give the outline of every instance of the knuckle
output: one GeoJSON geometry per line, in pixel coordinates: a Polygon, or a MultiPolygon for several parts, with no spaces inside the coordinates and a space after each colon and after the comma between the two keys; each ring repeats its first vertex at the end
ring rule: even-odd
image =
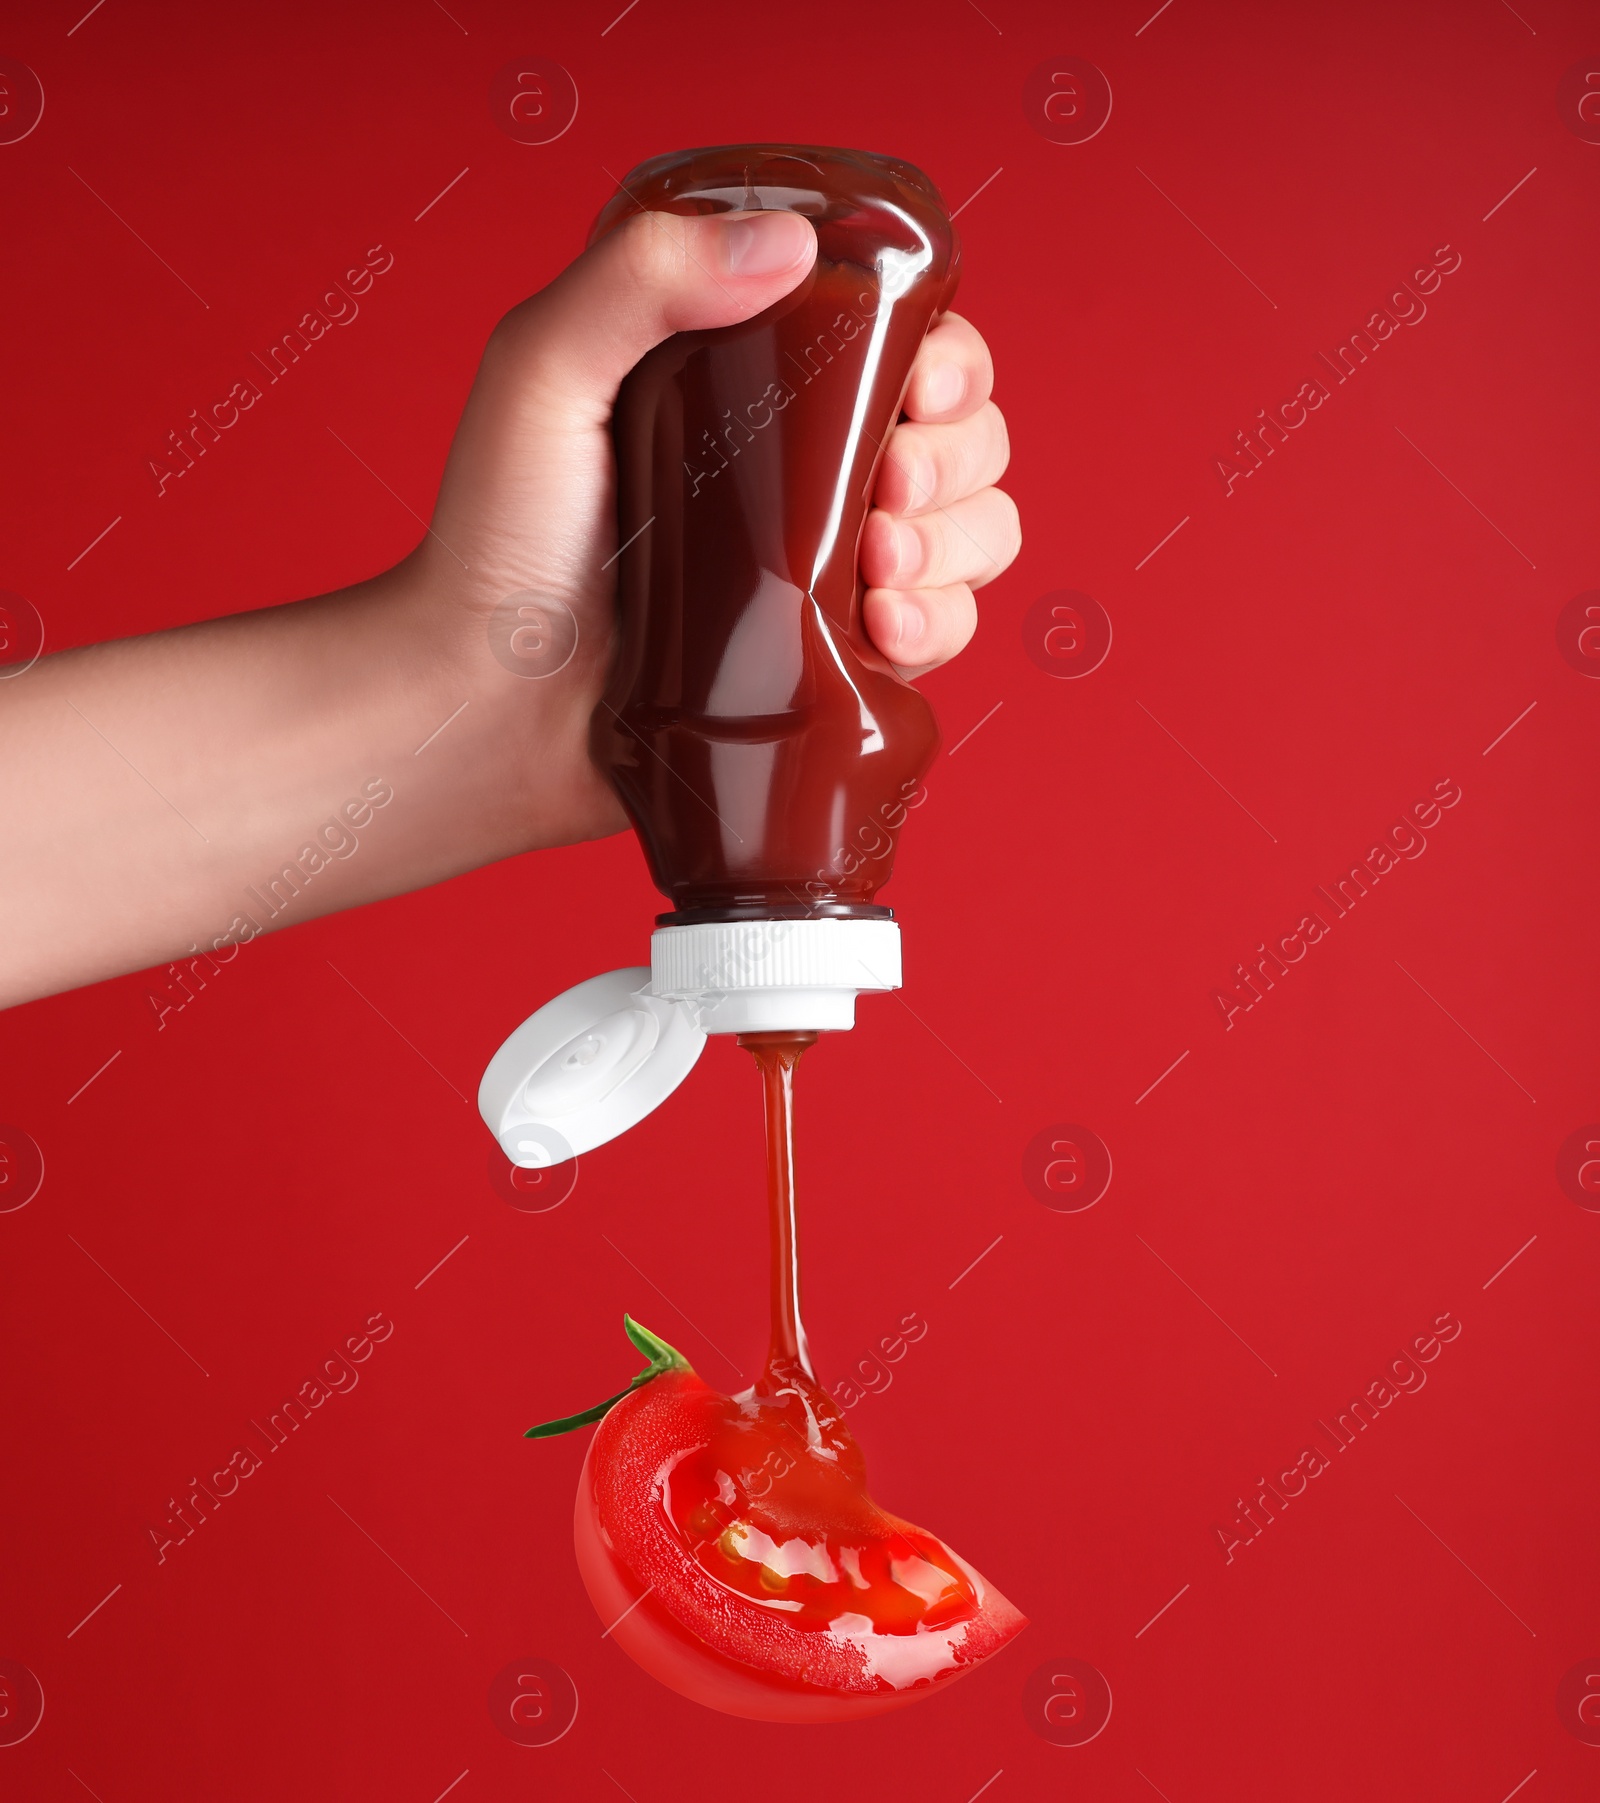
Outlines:
{"type": "Polygon", "coordinates": [[[951,514],[945,527],[940,567],[946,580],[982,586],[1004,567],[994,548],[999,536],[988,508],[985,491],[968,498],[965,504],[951,514]]]}
{"type": "Polygon", "coordinates": [[[1009,430],[1003,412],[991,401],[986,403],[985,420],[990,439],[989,449],[990,453],[989,466],[992,470],[991,481],[997,480],[1009,466],[1010,456],[1009,430]]]}
{"type": "Polygon", "coordinates": [[[922,545],[922,569],[929,584],[941,583],[959,561],[963,541],[952,529],[950,522],[943,513],[931,513],[915,522],[922,545]]]}
{"type": "Polygon", "coordinates": [[[923,504],[946,503],[961,496],[970,487],[974,461],[974,451],[969,435],[956,426],[930,428],[931,435],[928,441],[936,479],[934,496],[923,498],[923,504]]]}
{"type": "Polygon", "coordinates": [[[884,462],[886,470],[895,473],[910,501],[914,501],[911,472],[924,448],[920,433],[916,425],[901,423],[895,427],[887,443],[884,462]]]}
{"type": "Polygon", "coordinates": [[[1021,540],[1020,517],[1015,502],[1002,490],[991,488],[984,492],[983,522],[984,566],[981,578],[985,583],[1003,572],[1014,560],[1020,549],[1021,540]]]}
{"type": "Polygon", "coordinates": [[[981,414],[971,436],[968,452],[967,493],[975,492],[988,485],[994,479],[990,473],[993,461],[994,445],[991,422],[981,414]]]}
{"type": "Polygon", "coordinates": [[[639,287],[649,288],[671,280],[685,260],[683,221],[673,214],[640,212],[633,215],[616,229],[617,254],[629,279],[639,287]]]}
{"type": "Polygon", "coordinates": [[[994,378],[993,359],[986,342],[976,329],[968,325],[962,352],[973,391],[984,396],[986,402],[992,390],[994,378]]]}
{"type": "Polygon", "coordinates": [[[485,349],[485,359],[501,360],[516,355],[529,334],[538,308],[538,296],[534,296],[513,307],[502,316],[491,330],[485,349]]]}
{"type": "Polygon", "coordinates": [[[1002,423],[997,432],[998,412],[989,402],[967,421],[943,430],[948,434],[944,442],[945,500],[956,500],[976,492],[994,481],[1003,468],[1006,452],[1002,423]]]}
{"type": "Polygon", "coordinates": [[[919,582],[929,578],[936,582],[949,554],[942,522],[937,514],[924,514],[916,519],[907,519],[906,524],[916,536],[916,557],[910,572],[919,582]]]}
{"type": "Polygon", "coordinates": [[[975,635],[978,621],[976,602],[970,587],[959,583],[946,591],[947,603],[942,610],[945,622],[944,644],[946,657],[952,657],[965,648],[975,635]]]}
{"type": "Polygon", "coordinates": [[[925,444],[931,459],[934,478],[934,495],[922,498],[924,506],[937,501],[943,502],[960,492],[960,486],[964,478],[968,454],[959,432],[949,427],[926,428],[925,444]]]}

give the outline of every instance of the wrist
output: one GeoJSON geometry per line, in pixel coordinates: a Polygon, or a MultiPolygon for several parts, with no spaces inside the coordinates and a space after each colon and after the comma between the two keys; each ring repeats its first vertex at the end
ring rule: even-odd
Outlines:
{"type": "Polygon", "coordinates": [[[603,687],[610,658],[609,619],[603,634],[560,599],[525,591],[494,592],[428,541],[381,579],[387,627],[404,647],[417,732],[407,774],[451,814],[451,837],[461,836],[462,869],[526,851],[601,836],[627,825],[620,803],[589,757],[589,722],[603,687]]]}

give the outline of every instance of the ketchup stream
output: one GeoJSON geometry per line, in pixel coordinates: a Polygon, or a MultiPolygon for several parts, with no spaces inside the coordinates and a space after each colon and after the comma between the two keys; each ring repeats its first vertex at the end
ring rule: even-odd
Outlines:
{"type": "Polygon", "coordinates": [[[793,1088],[795,1071],[804,1052],[816,1043],[817,1033],[809,1031],[740,1034],[738,1044],[753,1054],[763,1082],[769,1212],[771,1323],[768,1373],[797,1366],[806,1378],[815,1378],[800,1310],[799,1275],[794,1169],[793,1088]]]}

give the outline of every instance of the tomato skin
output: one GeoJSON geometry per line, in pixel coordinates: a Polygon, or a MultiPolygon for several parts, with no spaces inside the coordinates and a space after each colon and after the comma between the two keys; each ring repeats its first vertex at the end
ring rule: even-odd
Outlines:
{"type": "Polygon", "coordinates": [[[855,1614],[848,1634],[802,1627],[708,1576],[679,1536],[661,1501],[661,1478],[714,1439],[750,1403],[722,1397],[687,1370],[664,1373],[617,1405],[596,1428],[580,1475],[574,1515],[575,1552],[585,1585],[610,1638],[652,1676],[693,1701],[747,1719],[788,1722],[833,1722],[882,1713],[942,1690],[1000,1649],[1027,1623],[1009,1602],[932,1537],[877,1510],[860,1489],[860,1502],[896,1541],[899,1530],[940,1551],[971,1583],[970,1607],[963,1619],[927,1632],[876,1633],[855,1614]]]}

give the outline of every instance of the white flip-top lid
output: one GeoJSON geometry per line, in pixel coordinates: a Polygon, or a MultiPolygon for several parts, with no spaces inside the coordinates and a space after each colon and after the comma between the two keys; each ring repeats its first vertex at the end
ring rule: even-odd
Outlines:
{"type": "Polygon", "coordinates": [[[687,1007],[653,994],[648,966],[612,971],[580,983],[543,1006],[512,1033],[495,1054],[480,1081],[479,1111],[512,1164],[537,1169],[566,1161],[616,1137],[649,1114],[677,1088],[698,1060],[707,1039],[687,1007]]]}
{"type": "Polygon", "coordinates": [[[613,971],[578,984],[544,1005],[511,1034],[488,1065],[479,1088],[479,1111],[511,1163],[535,1169],[563,1162],[619,1136],[659,1106],[682,1082],[701,1055],[708,1034],[790,1030],[839,1031],[853,1027],[856,996],[900,987],[900,931],[892,919],[804,918],[667,926],[653,933],[652,965],[613,971]]]}

